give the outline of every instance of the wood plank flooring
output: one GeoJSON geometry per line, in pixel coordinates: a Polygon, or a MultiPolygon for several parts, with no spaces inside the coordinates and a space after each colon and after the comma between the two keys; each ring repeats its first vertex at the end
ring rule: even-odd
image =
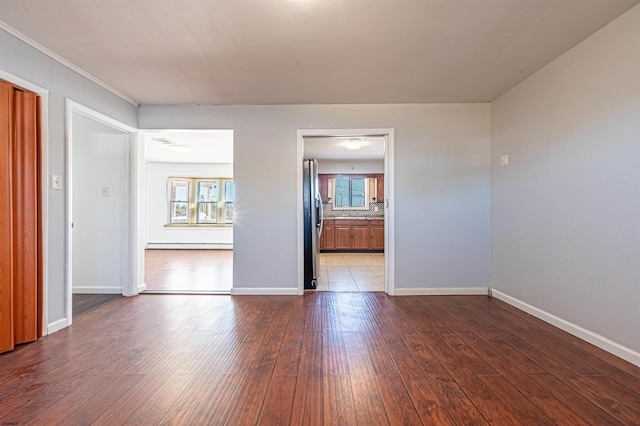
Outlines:
{"type": "Polygon", "coordinates": [[[0,356],[0,421],[4,424],[119,425],[123,424],[304,425],[447,425],[451,424],[542,425],[640,425],[640,369],[495,299],[479,296],[388,297],[383,293],[348,293],[310,292],[300,296],[143,295],[131,298],[121,298],[77,318],[71,327],[0,356]]]}
{"type": "Polygon", "coordinates": [[[145,253],[145,283],[147,287],[146,293],[176,293],[229,294],[233,284],[233,250],[182,250],[147,249],[145,253]]]}
{"type": "Polygon", "coordinates": [[[90,311],[119,298],[123,297],[122,295],[114,294],[73,294],[72,307],[72,313],[74,317],[90,311]]]}

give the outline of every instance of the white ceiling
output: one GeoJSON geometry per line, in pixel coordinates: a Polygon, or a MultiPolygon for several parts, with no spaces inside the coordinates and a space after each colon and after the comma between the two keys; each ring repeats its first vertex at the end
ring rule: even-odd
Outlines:
{"type": "Polygon", "coordinates": [[[384,103],[483,102],[491,101],[611,21],[640,0],[316,0],[208,0],[121,0],[99,1],[73,0],[0,0],[0,20],[9,26],[132,99],[142,104],[180,104],[184,103],[247,104],[384,103]]]}
{"type": "Polygon", "coordinates": [[[163,131],[143,131],[145,147],[145,162],[194,163],[233,163],[233,130],[195,130],[191,131],[179,130],[167,130],[163,131]],[[168,149],[167,144],[161,142],[156,139],[169,141],[174,144],[183,145],[193,149],[189,152],[176,152],[168,149]]]}
{"type": "Polygon", "coordinates": [[[305,158],[332,160],[384,160],[385,150],[385,136],[366,136],[361,138],[363,142],[362,147],[356,150],[347,149],[345,145],[347,141],[354,137],[344,137],[337,136],[333,137],[304,137],[303,141],[304,155],[305,158]]]}

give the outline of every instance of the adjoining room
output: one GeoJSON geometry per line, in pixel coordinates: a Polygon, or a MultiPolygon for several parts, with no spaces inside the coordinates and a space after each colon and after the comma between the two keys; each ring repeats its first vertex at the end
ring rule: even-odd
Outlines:
{"type": "Polygon", "coordinates": [[[229,294],[233,284],[233,217],[234,197],[233,174],[233,130],[179,131],[143,131],[144,144],[145,190],[145,277],[146,293],[168,293],[229,294]]]}

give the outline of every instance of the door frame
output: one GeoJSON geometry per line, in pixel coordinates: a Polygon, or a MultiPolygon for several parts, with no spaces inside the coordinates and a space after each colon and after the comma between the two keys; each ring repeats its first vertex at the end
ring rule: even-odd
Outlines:
{"type": "MultiPolygon", "coordinates": [[[[131,192],[135,197],[132,202],[135,203],[136,217],[131,219],[135,224],[136,233],[133,235],[132,258],[132,262],[134,265],[134,280],[136,284],[136,294],[144,292],[147,288],[145,280],[145,251],[147,247],[148,238],[147,219],[148,209],[146,188],[147,182],[145,154],[145,138],[147,133],[157,132],[187,134],[203,134],[220,130],[231,131],[233,136],[233,145],[235,150],[235,130],[232,128],[205,128],[201,129],[191,128],[141,128],[137,129],[135,153],[132,153],[132,160],[131,175],[133,186],[131,192]]],[[[233,288],[233,281],[232,288],[229,293],[225,292],[222,294],[229,294],[233,288]]]]}
{"type": "Polygon", "coordinates": [[[304,229],[302,164],[304,157],[304,137],[310,136],[321,137],[332,137],[385,136],[384,174],[385,210],[385,292],[393,296],[395,292],[395,224],[394,201],[394,128],[378,128],[376,129],[298,129],[297,134],[297,212],[297,218],[298,290],[298,294],[304,294],[304,229]]]}
{"type": "Polygon", "coordinates": [[[66,165],[65,174],[67,178],[65,189],[66,194],[65,241],[65,285],[66,295],[65,306],[66,326],[72,325],[73,275],[73,235],[72,231],[73,195],[73,121],[76,114],[81,115],[128,134],[129,162],[129,209],[128,220],[129,226],[127,240],[128,252],[121,254],[124,266],[122,275],[123,295],[130,296],[137,294],[137,290],[132,278],[136,276],[136,263],[131,261],[137,228],[137,215],[135,198],[136,194],[133,176],[135,176],[136,135],[137,129],[70,99],[66,97],[65,102],[66,165]]]}
{"type": "Polygon", "coordinates": [[[60,328],[53,325],[49,325],[49,311],[48,307],[49,295],[49,206],[50,203],[49,172],[49,90],[30,82],[10,73],[0,69],[0,79],[35,93],[40,97],[40,153],[41,193],[40,203],[41,213],[42,241],[41,239],[43,257],[42,262],[42,306],[42,334],[43,336],[56,331],[60,328]]]}

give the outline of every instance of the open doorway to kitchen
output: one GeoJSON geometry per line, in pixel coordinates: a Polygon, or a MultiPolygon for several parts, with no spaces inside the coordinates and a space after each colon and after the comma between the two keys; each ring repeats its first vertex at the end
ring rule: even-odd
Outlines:
{"type": "Polygon", "coordinates": [[[233,282],[233,217],[234,197],[233,166],[233,130],[148,130],[143,132],[144,150],[145,225],[144,250],[144,293],[155,293],[230,294],[233,282]]]}
{"type": "MultiPolygon", "coordinates": [[[[313,265],[317,291],[361,292],[382,291],[393,294],[393,237],[393,213],[390,201],[392,194],[392,173],[393,129],[373,130],[302,130],[298,132],[300,159],[315,159],[316,174],[310,180],[317,179],[317,189],[312,183],[310,192],[317,191],[322,207],[317,215],[322,218],[321,233],[317,236],[319,252],[315,261],[309,263],[309,250],[304,244],[305,229],[298,228],[302,234],[300,245],[307,253],[299,257],[299,276],[301,268],[303,275],[301,281],[307,280],[309,265],[313,265]]],[[[304,198],[300,203],[301,218],[299,222],[305,223],[304,198]]],[[[308,195],[309,191],[305,191],[306,180],[302,178],[301,196],[308,195]]]]}

